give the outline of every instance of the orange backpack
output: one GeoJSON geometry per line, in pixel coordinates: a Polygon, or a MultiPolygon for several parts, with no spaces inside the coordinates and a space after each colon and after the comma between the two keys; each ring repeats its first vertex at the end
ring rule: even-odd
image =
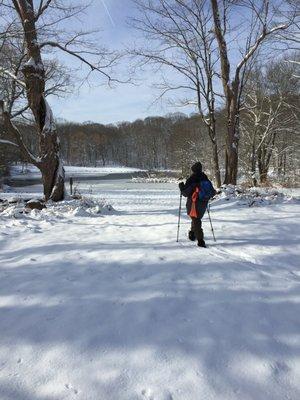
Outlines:
{"type": "Polygon", "coordinates": [[[199,198],[199,194],[200,190],[197,186],[193,194],[192,195],[192,204],[191,209],[189,215],[190,217],[194,217],[196,218],[198,217],[196,205],[199,198]]]}

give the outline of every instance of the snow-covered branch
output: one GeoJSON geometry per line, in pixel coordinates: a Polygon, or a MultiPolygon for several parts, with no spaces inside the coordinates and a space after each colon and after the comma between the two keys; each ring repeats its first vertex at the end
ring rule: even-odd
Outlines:
{"type": "Polygon", "coordinates": [[[8,140],[0,139],[0,143],[5,145],[9,145],[14,146],[18,148],[20,147],[15,143],[8,140]]]}
{"type": "MultiPolygon", "coordinates": [[[[8,132],[12,134],[15,138],[17,143],[16,145],[21,151],[24,156],[28,161],[36,166],[39,166],[39,161],[30,151],[27,147],[24,142],[21,134],[18,128],[14,125],[8,112],[5,108],[4,100],[0,100],[0,111],[3,117],[4,125],[8,132]]],[[[11,144],[10,141],[6,141],[6,144],[11,144]]]]}
{"type": "Polygon", "coordinates": [[[267,31],[265,27],[264,27],[261,34],[256,41],[250,48],[246,54],[237,66],[236,71],[236,76],[238,76],[242,68],[254,54],[257,50],[266,37],[269,36],[278,31],[287,29],[288,28],[288,24],[281,24],[267,31]]]}
{"type": "Polygon", "coordinates": [[[24,82],[18,78],[15,74],[8,70],[0,66],[0,74],[5,75],[11,78],[21,86],[24,88],[26,87],[25,82],[24,82]]]}

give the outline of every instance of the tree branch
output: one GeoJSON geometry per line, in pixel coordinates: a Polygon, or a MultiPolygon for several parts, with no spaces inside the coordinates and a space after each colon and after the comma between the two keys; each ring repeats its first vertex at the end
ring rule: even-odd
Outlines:
{"type": "Polygon", "coordinates": [[[0,143],[2,144],[15,146],[15,147],[19,148],[19,146],[15,143],[12,142],[8,140],[0,139],[0,143]]]}
{"type": "Polygon", "coordinates": [[[89,67],[90,67],[91,71],[96,71],[100,73],[105,76],[108,80],[110,82],[122,82],[118,80],[111,78],[109,74],[105,72],[104,72],[102,68],[106,68],[110,66],[115,60],[115,59],[112,61],[107,65],[100,67],[93,64],[87,60],[77,52],[69,49],[65,46],[63,46],[56,42],[51,41],[47,41],[40,44],[40,49],[46,46],[49,46],[54,48],[58,48],[64,52],[65,52],[75,57],[85,64],[89,67]]]}
{"type": "Polygon", "coordinates": [[[288,28],[288,24],[281,24],[267,31],[264,28],[261,34],[255,43],[249,50],[248,52],[240,62],[237,67],[236,70],[236,76],[238,75],[241,69],[253,55],[258,48],[259,46],[267,36],[269,36],[275,32],[282,30],[284,30],[288,28]]]}
{"type": "Polygon", "coordinates": [[[11,133],[13,134],[17,142],[17,146],[28,161],[38,167],[39,167],[39,161],[30,151],[27,147],[24,142],[21,134],[17,127],[13,124],[10,117],[8,112],[5,109],[3,100],[0,100],[0,111],[2,112],[4,123],[5,128],[11,133]]]}
{"type": "Polygon", "coordinates": [[[11,72],[2,67],[0,67],[0,74],[6,75],[7,76],[11,78],[20,85],[24,88],[26,88],[25,82],[22,81],[16,76],[11,72]]]}

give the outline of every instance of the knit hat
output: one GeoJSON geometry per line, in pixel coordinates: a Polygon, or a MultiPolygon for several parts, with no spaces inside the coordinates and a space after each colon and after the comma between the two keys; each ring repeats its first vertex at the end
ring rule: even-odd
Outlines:
{"type": "Polygon", "coordinates": [[[198,174],[202,172],[202,166],[201,162],[197,162],[193,165],[192,165],[191,169],[193,173],[198,174]]]}

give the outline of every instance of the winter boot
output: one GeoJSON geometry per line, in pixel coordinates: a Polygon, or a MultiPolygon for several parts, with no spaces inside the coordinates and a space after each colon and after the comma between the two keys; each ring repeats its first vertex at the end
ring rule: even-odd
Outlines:
{"type": "Polygon", "coordinates": [[[188,236],[189,240],[194,241],[196,240],[195,233],[194,232],[190,230],[188,233],[188,236]]]}
{"type": "Polygon", "coordinates": [[[198,244],[196,244],[200,247],[205,248],[207,247],[204,240],[198,240],[198,244]]]}

